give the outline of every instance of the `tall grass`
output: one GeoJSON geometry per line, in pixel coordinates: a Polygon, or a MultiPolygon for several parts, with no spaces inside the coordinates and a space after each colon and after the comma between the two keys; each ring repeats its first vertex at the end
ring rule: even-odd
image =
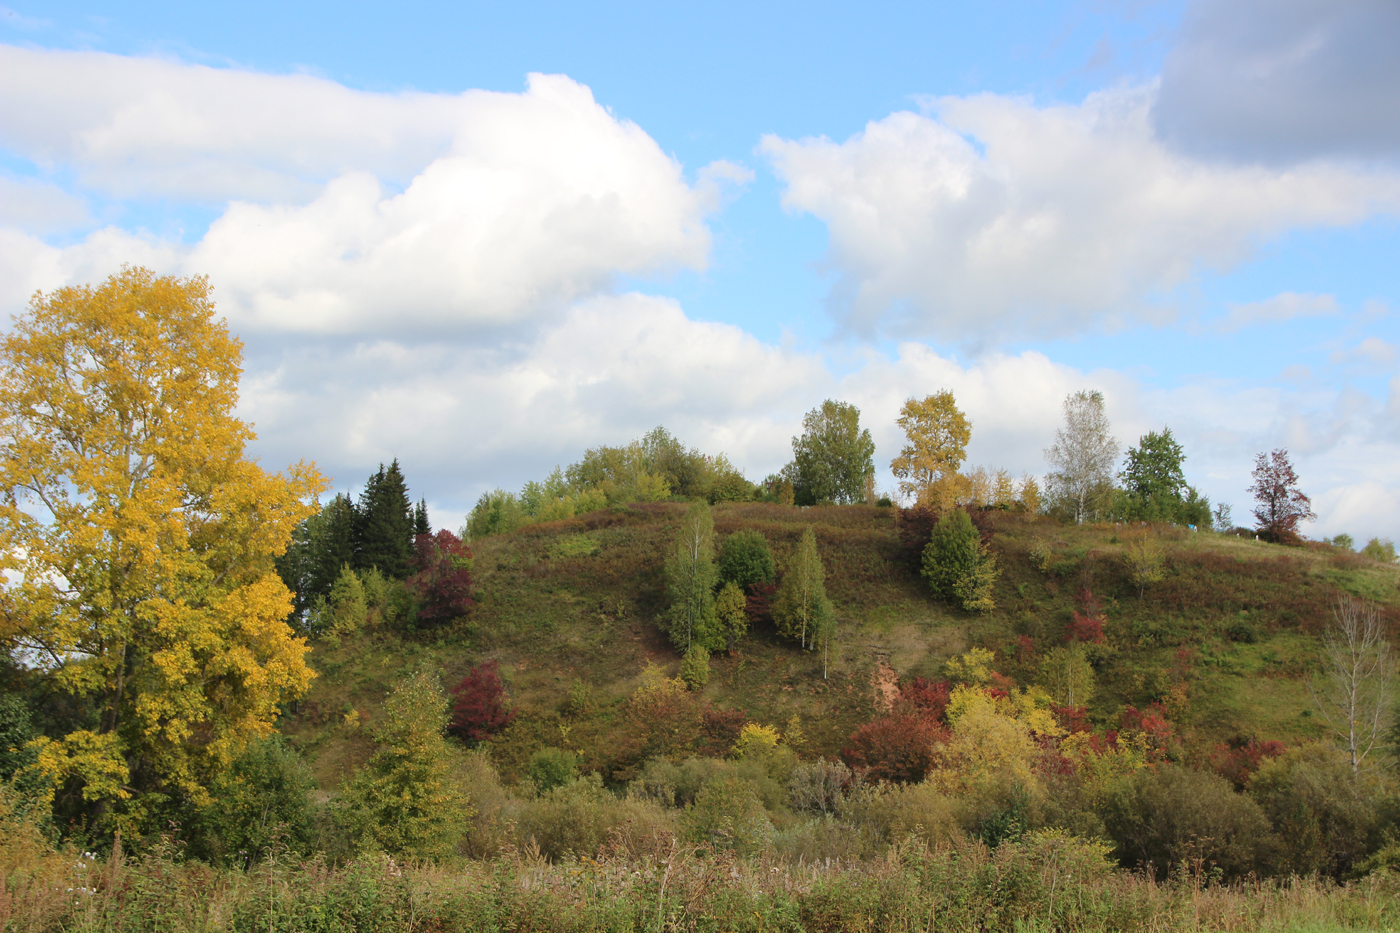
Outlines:
{"type": "Polygon", "coordinates": [[[621,845],[598,857],[549,862],[532,847],[491,860],[439,865],[398,863],[381,855],[363,856],[342,865],[269,857],[249,871],[219,870],[184,860],[169,842],[139,856],[96,859],[63,852],[25,867],[8,861],[0,898],[0,930],[28,933],[122,931],[257,931],[261,933],[460,931],[830,931],[939,930],[1036,931],[1170,931],[1380,930],[1400,928],[1400,875],[1379,874],[1346,886],[1310,879],[1217,885],[1197,866],[1185,866],[1164,882],[1112,868],[1092,846],[1051,832],[989,850],[978,842],[933,848],[913,838],[875,859],[853,862],[749,858],[671,841],[643,854],[621,845]]]}

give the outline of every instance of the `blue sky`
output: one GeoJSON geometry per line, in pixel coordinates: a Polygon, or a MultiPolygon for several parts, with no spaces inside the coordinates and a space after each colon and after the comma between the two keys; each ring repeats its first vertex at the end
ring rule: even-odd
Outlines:
{"type": "Polygon", "coordinates": [[[902,400],[951,387],[973,422],[970,462],[1040,475],[1066,393],[1101,388],[1121,444],[1168,424],[1187,450],[1187,478],[1245,522],[1254,454],[1287,446],[1319,517],[1310,535],[1397,536],[1400,520],[1400,380],[1396,379],[1400,189],[1400,13],[1387,0],[918,4],[396,4],[98,4],[50,2],[0,7],[0,304],[13,315],[35,290],[104,278],[124,261],[212,279],[221,309],[248,347],[242,413],[258,426],[257,453],[268,467],[307,457],[352,491],[381,461],[397,456],[438,523],[455,526],[484,489],[515,488],[599,444],[625,442],[659,423],[706,452],[724,451],[755,480],[783,465],[804,412],[831,396],[859,404],[883,468],[900,447],[894,419],[902,400]]]}

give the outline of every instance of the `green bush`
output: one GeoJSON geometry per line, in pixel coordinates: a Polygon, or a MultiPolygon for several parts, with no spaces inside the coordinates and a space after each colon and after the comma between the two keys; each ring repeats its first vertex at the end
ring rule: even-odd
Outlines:
{"type": "Polygon", "coordinates": [[[577,757],[574,753],[551,747],[547,747],[538,750],[530,756],[527,773],[538,794],[544,794],[573,782],[578,777],[577,764],[577,757]]]}
{"type": "Polygon", "coordinates": [[[1250,796],[1259,802],[1279,838],[1275,867],[1279,874],[1326,874],[1340,879],[1382,845],[1381,827],[1383,784],[1374,777],[1354,775],[1345,755],[1327,746],[1315,745],[1294,749],[1262,763],[1250,783],[1250,796]]]}
{"type": "Polygon", "coordinates": [[[1102,812],[1106,829],[1116,844],[1115,855],[1126,864],[1153,869],[1159,878],[1190,864],[1216,870],[1229,880],[1268,867],[1276,844],[1266,816],[1255,801],[1235,792],[1230,782],[1216,774],[1169,764],[1141,770],[1117,786],[1109,795],[1102,812]]]}
{"type": "Polygon", "coordinates": [[[766,538],[760,532],[749,530],[740,530],[726,537],[722,546],[718,569],[720,582],[733,583],[743,590],[753,583],[765,584],[772,583],[776,577],[776,565],[766,538]]]}
{"type": "Polygon", "coordinates": [[[969,611],[987,611],[995,607],[993,588],[999,574],[994,556],[982,545],[980,535],[964,509],[954,509],[940,518],[922,555],[922,574],[936,597],[947,600],[969,611]]]}
{"type": "Polygon", "coordinates": [[[752,783],[734,774],[727,774],[706,783],[682,818],[683,837],[689,842],[713,845],[717,848],[732,850],[741,855],[753,855],[768,849],[774,841],[774,829],[752,783]]]}
{"type": "Polygon", "coordinates": [[[316,783],[308,766],[282,736],[274,734],[252,740],[233,762],[210,783],[210,802],[199,813],[190,853],[202,858],[242,866],[283,848],[295,853],[307,853],[314,839],[314,812],[310,798],[316,783]]]}

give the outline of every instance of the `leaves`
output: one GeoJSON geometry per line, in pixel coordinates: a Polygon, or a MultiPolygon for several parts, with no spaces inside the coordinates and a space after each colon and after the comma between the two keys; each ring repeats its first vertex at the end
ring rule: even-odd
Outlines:
{"type": "Polygon", "coordinates": [[[892,473],[898,478],[901,493],[913,497],[918,504],[930,504],[942,509],[950,508],[960,497],[964,484],[958,474],[971,433],[971,424],[957,407],[951,390],[943,390],[922,400],[907,399],[897,423],[905,432],[908,442],[891,464],[892,473]]]}
{"type": "Polygon", "coordinates": [[[305,692],[313,673],[304,664],[305,644],[285,624],[292,598],[272,565],[325,483],[312,466],[300,463],[283,475],[269,474],[243,456],[252,428],[234,416],[242,347],[214,315],[207,279],[158,277],[147,270],[127,268],[102,283],[37,295],[0,348],[0,569],[18,581],[6,589],[8,607],[0,634],[10,645],[43,657],[46,678],[92,710],[96,727],[58,739],[70,763],[86,760],[99,743],[112,769],[83,772],[89,798],[120,799],[116,762],[123,760],[142,789],[165,788],[202,800],[209,774],[226,763],[247,738],[268,732],[282,702],[305,692]]]}

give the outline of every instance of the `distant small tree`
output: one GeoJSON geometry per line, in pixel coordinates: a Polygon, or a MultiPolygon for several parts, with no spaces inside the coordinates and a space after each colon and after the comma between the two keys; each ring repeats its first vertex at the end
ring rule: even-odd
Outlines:
{"type": "Polygon", "coordinates": [[[447,731],[470,744],[482,742],[501,732],[512,722],[516,714],[506,706],[507,697],[497,661],[491,660],[478,665],[471,669],[451,691],[452,699],[451,716],[447,731]]]}
{"type": "Polygon", "coordinates": [[[448,721],[447,702],[435,675],[421,670],[401,682],[385,702],[385,722],[375,731],[376,749],[365,766],[354,774],[341,795],[347,822],[362,847],[421,858],[440,858],[451,854],[472,810],[455,774],[459,759],[442,735],[448,721]]]}
{"type": "Polygon", "coordinates": [[[805,530],[797,551],[780,584],[773,613],[780,632],[788,637],[798,639],[804,649],[814,642],[817,622],[822,612],[830,612],[824,587],[824,571],[813,530],[809,525],[805,530]]]}
{"type": "Polygon", "coordinates": [[[1323,671],[1308,685],[1314,701],[1347,756],[1353,773],[1360,773],[1370,755],[1385,743],[1393,710],[1395,672],[1384,624],[1375,605],[1342,597],[1334,607],[1332,623],[1323,635],[1323,671]]]}
{"type": "Polygon", "coordinates": [[[715,603],[715,611],[717,627],[716,634],[724,644],[724,649],[733,652],[738,644],[747,634],[749,626],[749,616],[747,610],[747,599],[742,589],[735,583],[729,582],[722,587],[715,603]]]}
{"type": "Polygon", "coordinates": [[[987,611],[995,606],[992,590],[999,572],[994,557],[981,542],[981,537],[965,510],[955,509],[940,519],[923,554],[922,573],[936,597],[951,601],[969,611],[987,611]]]}
{"type": "Polygon", "coordinates": [[[751,585],[772,583],[776,576],[776,567],[767,540],[762,533],[751,530],[741,530],[727,536],[722,546],[718,567],[719,579],[725,583],[735,583],[742,592],[751,585]]]}
{"type": "Polygon", "coordinates": [[[1165,552],[1160,539],[1150,528],[1140,528],[1128,535],[1124,551],[1124,559],[1132,581],[1138,587],[1140,599],[1145,595],[1145,590],[1148,586],[1161,581],[1165,576],[1166,565],[1165,552]]]}
{"type": "Polygon", "coordinates": [[[1098,391],[1082,390],[1068,396],[1063,403],[1065,425],[1057,432],[1054,444],[1044,452],[1047,460],[1055,469],[1047,476],[1052,497],[1070,504],[1076,523],[1081,523],[1093,513],[1098,491],[1111,489],[1111,471],[1119,450],[1117,440],[1112,436],[1104,408],[1104,396],[1098,391]]]}
{"type": "Polygon", "coordinates": [[[724,647],[716,643],[714,594],[717,572],[714,559],[713,519],[709,503],[697,500],[687,509],[674,543],[672,555],[666,564],[667,593],[670,599],[669,634],[674,645],[683,652],[688,651],[697,640],[709,650],[724,647]]]}
{"type": "Polygon", "coordinates": [[[966,446],[970,438],[971,424],[957,406],[952,392],[945,389],[921,399],[909,398],[903,405],[897,424],[906,434],[907,443],[891,463],[891,470],[898,480],[901,493],[912,498],[918,504],[930,504],[947,509],[957,500],[960,487],[958,471],[966,455],[966,446]]]}
{"type": "MultiPolygon", "coordinates": [[[[1384,563],[1395,563],[1397,558],[1394,543],[1389,539],[1371,538],[1362,550],[1362,555],[1370,559],[1384,563]]],[[[1339,534],[1338,539],[1346,537],[1339,534]]]]}
{"type": "Polygon", "coordinates": [[[1254,483],[1249,490],[1257,500],[1254,513],[1261,535],[1280,543],[1295,543],[1299,541],[1298,526],[1300,522],[1314,520],[1315,516],[1310,507],[1310,499],[1298,489],[1298,478],[1292,466],[1286,449],[1275,449],[1271,454],[1259,453],[1253,473],[1254,483]]]}
{"type": "Polygon", "coordinates": [[[402,579],[408,576],[414,536],[414,518],[403,474],[396,458],[387,469],[381,464],[377,473],[369,478],[356,511],[356,541],[355,570],[367,570],[375,566],[387,577],[402,579]]]}
{"type": "Polygon", "coordinates": [[[807,413],[803,420],[804,434],[792,439],[794,458],[790,468],[797,504],[809,505],[827,501],[843,504],[859,502],[863,497],[865,476],[874,472],[872,459],[875,445],[868,429],[862,430],[859,425],[859,408],[847,403],[827,399],[821,406],[807,413]]]}

